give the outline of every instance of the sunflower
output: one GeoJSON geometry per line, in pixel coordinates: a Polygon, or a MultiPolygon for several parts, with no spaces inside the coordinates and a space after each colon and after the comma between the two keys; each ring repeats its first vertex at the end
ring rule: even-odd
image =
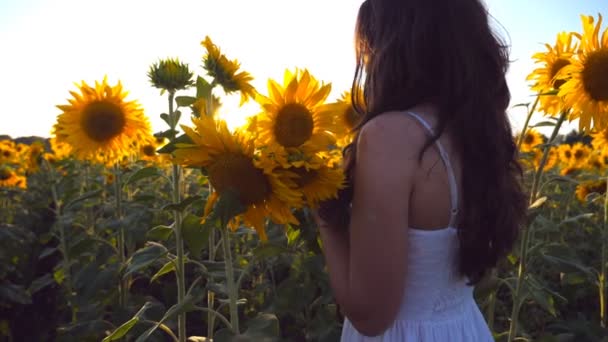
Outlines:
{"type": "Polygon", "coordinates": [[[178,90],[182,90],[194,85],[193,79],[193,74],[189,69],[188,65],[181,62],[176,58],[167,58],[169,59],[160,60],[151,66],[148,72],[148,76],[153,86],[162,90],[161,93],[165,90],[169,91],[170,93],[174,93],[178,90]]]}
{"type": "MultiPolygon", "coordinates": [[[[353,131],[361,121],[362,117],[356,110],[353,105],[351,92],[347,91],[342,94],[341,98],[337,100],[338,101],[327,105],[327,110],[334,113],[333,115],[337,121],[336,123],[341,130],[335,134],[338,136],[337,144],[338,146],[343,147],[351,143],[355,135],[353,131]]],[[[357,93],[359,97],[358,104],[364,104],[362,93],[361,91],[357,93]]]]}
{"type": "Polygon", "coordinates": [[[594,133],[591,134],[591,135],[593,139],[592,141],[592,145],[595,149],[600,150],[604,149],[604,148],[608,147],[608,127],[607,129],[603,129],[594,133]]]}
{"type": "Polygon", "coordinates": [[[570,79],[560,87],[559,96],[563,96],[565,107],[572,108],[571,119],[579,118],[579,128],[581,132],[590,130],[594,127],[601,130],[608,125],[608,78],[608,28],[600,36],[600,30],[603,18],[600,14],[596,26],[592,16],[582,16],[583,30],[581,41],[581,47],[570,65],[566,66],[559,72],[570,79]]]}
{"type": "Polygon", "coordinates": [[[120,82],[115,86],[110,86],[105,77],[101,83],[96,82],[94,88],[83,82],[79,87],[81,93],[71,92],[73,99],[69,99],[69,105],[62,105],[56,106],[64,112],[58,116],[53,132],[56,136],[57,142],[68,144],[77,159],[101,161],[108,164],[119,160],[123,157],[134,154],[131,148],[133,143],[137,144],[139,137],[150,135],[150,125],[137,101],[125,101],[126,94],[120,82]],[[103,158],[98,157],[103,154],[103,158]]]}
{"type": "Polygon", "coordinates": [[[203,58],[203,66],[209,76],[213,78],[224,90],[228,94],[239,91],[241,95],[240,105],[244,104],[249,98],[255,98],[256,94],[256,89],[249,83],[254,79],[248,72],[244,71],[239,72],[240,64],[237,60],[229,60],[211,40],[207,35],[201,44],[208,52],[203,58]]]}
{"type": "Polygon", "coordinates": [[[531,152],[535,150],[537,146],[543,143],[544,139],[542,135],[537,131],[533,129],[528,129],[525,133],[524,137],[521,144],[520,148],[522,152],[531,152]]]}
{"type": "Polygon", "coordinates": [[[585,167],[583,167],[587,170],[598,174],[603,172],[605,168],[604,164],[602,160],[602,155],[601,150],[593,150],[587,159],[585,163],[585,167]]]}
{"type": "Polygon", "coordinates": [[[575,167],[580,168],[584,167],[588,158],[591,154],[591,148],[581,143],[577,143],[572,146],[572,153],[571,166],[575,167]]]}
{"type": "Polygon", "coordinates": [[[287,172],[296,176],[294,179],[297,191],[301,193],[308,206],[315,207],[321,202],[333,198],[337,195],[338,190],[342,188],[344,184],[344,174],[340,168],[326,166],[318,155],[314,157],[319,159],[315,164],[322,165],[317,168],[307,168],[303,166],[297,167],[293,167],[279,171],[287,172]]]}
{"type": "Polygon", "coordinates": [[[577,185],[575,193],[577,198],[580,202],[586,202],[588,195],[594,193],[602,195],[606,192],[606,180],[602,180],[590,181],[577,185]]]}
{"type": "Polygon", "coordinates": [[[162,148],[166,143],[166,139],[162,137],[149,136],[144,138],[138,147],[138,151],[137,158],[140,160],[145,161],[149,163],[161,165],[170,163],[172,157],[168,154],[160,154],[156,151],[162,148]]]}
{"type": "Polygon", "coordinates": [[[52,136],[49,140],[51,148],[56,160],[61,160],[67,158],[72,154],[72,150],[70,146],[71,145],[65,144],[67,143],[58,142],[56,136],[52,136]]]}
{"type": "Polygon", "coordinates": [[[255,229],[262,240],[266,240],[266,234],[264,228],[264,222],[266,217],[279,224],[298,223],[289,208],[300,206],[302,201],[298,192],[293,190],[294,182],[284,175],[266,172],[254,164],[254,141],[246,135],[237,130],[233,135],[229,131],[225,121],[215,121],[212,117],[203,116],[199,118],[192,118],[194,128],[182,126],[183,130],[192,140],[194,144],[178,144],[175,153],[175,161],[186,166],[201,167],[206,169],[209,181],[215,190],[209,197],[205,210],[207,215],[220,196],[229,191],[236,191],[242,205],[246,207],[246,211],[231,221],[230,227],[236,228],[241,221],[255,229]]]}
{"type": "MultiPolygon", "coordinates": [[[[269,97],[259,95],[256,99],[264,111],[258,115],[256,122],[258,139],[257,143],[262,146],[269,146],[279,156],[278,160],[285,168],[291,165],[285,165],[286,159],[299,160],[299,155],[307,156],[326,149],[336,141],[332,132],[340,132],[341,128],[336,122],[335,117],[323,104],[331,89],[331,85],[320,84],[307,70],[302,71],[298,70],[292,74],[288,69],[285,74],[283,87],[271,79],[268,84],[269,92],[269,97]]],[[[307,164],[308,168],[313,166],[307,164]]]]}
{"type": "Polygon", "coordinates": [[[9,188],[13,187],[26,188],[26,178],[22,175],[18,174],[14,169],[6,165],[0,165],[0,188],[4,187],[9,188]]]}
{"type": "Polygon", "coordinates": [[[558,149],[557,149],[559,157],[559,160],[562,165],[567,166],[572,162],[572,146],[568,144],[561,144],[563,145],[559,145],[558,149]]]}
{"type": "MultiPolygon", "coordinates": [[[[531,58],[535,59],[537,64],[543,65],[534,70],[526,79],[536,82],[532,85],[531,89],[540,94],[542,94],[557,90],[565,83],[565,80],[557,78],[560,70],[566,66],[571,64],[571,59],[577,47],[572,38],[578,38],[577,34],[562,32],[558,34],[556,42],[554,46],[545,43],[547,51],[534,54],[531,58]]],[[[561,98],[555,95],[539,95],[540,110],[549,115],[558,115],[562,109],[562,102],[561,98]]]]}
{"type": "MultiPolygon", "coordinates": [[[[551,147],[549,150],[547,158],[544,166],[542,171],[547,171],[553,168],[558,165],[559,159],[559,153],[557,148],[551,147]]],[[[535,149],[533,157],[533,164],[535,169],[538,169],[540,166],[540,162],[544,153],[541,149],[535,149]]]]}

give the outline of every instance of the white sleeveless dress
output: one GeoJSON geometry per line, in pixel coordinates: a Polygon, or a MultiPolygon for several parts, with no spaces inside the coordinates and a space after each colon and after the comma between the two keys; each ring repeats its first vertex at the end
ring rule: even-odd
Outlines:
{"type": "MultiPolygon", "coordinates": [[[[455,176],[448,155],[440,142],[436,140],[436,146],[444,163],[449,181],[452,210],[450,223],[447,228],[430,231],[410,228],[405,231],[409,238],[407,249],[407,274],[403,298],[398,315],[393,323],[383,334],[373,337],[367,337],[359,333],[346,317],[341,338],[341,342],[395,342],[399,341],[416,342],[494,342],[492,335],[473,297],[473,288],[466,285],[467,279],[459,275],[457,264],[459,244],[455,222],[458,206],[458,190],[455,176]]],[[[427,122],[415,113],[406,112],[420,123],[431,135],[434,131],[427,122]]]]}

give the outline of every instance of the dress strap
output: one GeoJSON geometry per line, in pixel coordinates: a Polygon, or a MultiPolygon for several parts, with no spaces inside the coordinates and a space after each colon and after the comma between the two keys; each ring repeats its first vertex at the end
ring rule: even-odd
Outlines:
{"type": "MultiPolygon", "coordinates": [[[[448,155],[441,142],[437,139],[435,142],[441,158],[444,164],[448,178],[449,185],[450,189],[451,209],[450,216],[450,221],[449,226],[454,227],[456,223],[457,216],[458,210],[458,187],[456,179],[453,168],[448,155]]],[[[434,131],[427,121],[417,114],[406,110],[405,114],[406,113],[416,120],[433,136],[435,135],[434,131]]]]}

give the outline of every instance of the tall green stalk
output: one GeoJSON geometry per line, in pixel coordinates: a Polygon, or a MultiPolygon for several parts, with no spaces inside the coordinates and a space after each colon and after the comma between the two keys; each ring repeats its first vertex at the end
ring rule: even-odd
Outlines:
{"type": "Polygon", "coordinates": [[[598,285],[600,305],[600,323],[603,328],[607,328],[606,305],[607,289],[606,282],[608,257],[607,245],[608,243],[608,178],[606,178],[606,189],[604,205],[604,213],[602,230],[601,237],[601,261],[599,278],[598,285]]]}
{"type": "MultiPolygon", "coordinates": [[[[185,263],[184,260],[184,243],[182,233],[182,212],[177,208],[173,213],[174,217],[174,222],[173,226],[176,245],[176,261],[177,302],[180,306],[184,301],[186,293],[185,263]]],[[[180,203],[182,199],[181,185],[182,171],[181,166],[174,164],[172,168],[172,202],[176,204],[180,203]]],[[[169,116],[171,119],[170,127],[173,131],[173,138],[175,138],[175,131],[178,123],[178,119],[174,111],[174,103],[175,91],[168,91],[169,116]]],[[[180,313],[178,316],[178,334],[179,342],[185,342],[187,338],[186,325],[186,313],[180,313]]]]}
{"type": "Polygon", "coordinates": [[[537,95],[535,101],[532,106],[529,110],[523,127],[517,142],[517,149],[519,150],[524,139],[526,131],[527,131],[529,124],[531,118],[534,113],[539,102],[540,98],[541,95],[537,95]]]}
{"type": "Polygon", "coordinates": [[[76,314],[71,302],[72,294],[73,293],[70,264],[65,226],[63,223],[63,212],[62,203],[59,198],[57,188],[57,180],[55,176],[54,170],[46,159],[43,159],[43,163],[47,169],[48,173],[51,178],[51,192],[53,201],[56,220],[55,226],[59,232],[59,240],[61,252],[63,256],[63,266],[64,278],[63,282],[67,292],[68,292],[68,304],[72,312],[72,316],[71,318],[72,322],[76,322],[76,314]]]}
{"type": "MultiPolygon", "coordinates": [[[[520,254],[515,292],[514,291],[510,326],[508,338],[508,342],[512,342],[516,337],[519,315],[522,302],[522,294],[523,284],[526,277],[527,255],[531,234],[531,226],[522,228],[520,246],[520,254]]],[[[544,151],[540,162],[538,168],[535,173],[532,186],[529,202],[531,206],[539,197],[538,190],[551,147],[563,123],[570,110],[564,110],[561,114],[547,143],[544,148],[544,151]]]]}
{"type": "Polygon", "coordinates": [[[229,300],[230,321],[235,334],[240,334],[239,325],[239,319],[237,302],[238,296],[238,291],[234,277],[234,273],[232,253],[230,243],[230,233],[227,227],[222,227],[221,231],[222,235],[222,242],[224,255],[226,276],[227,285],[229,300]]]}
{"type": "MultiPolygon", "coordinates": [[[[215,261],[216,255],[216,239],[215,232],[216,231],[212,230],[209,235],[208,244],[209,248],[208,260],[211,262],[215,261]]],[[[215,316],[211,310],[207,314],[207,337],[212,340],[214,336],[215,316]]],[[[209,289],[207,292],[207,307],[210,309],[214,309],[215,301],[215,293],[209,289]]],[[[206,112],[208,115],[212,115],[214,109],[212,103],[212,96],[211,91],[209,96],[206,100],[206,112]]],[[[210,182],[208,185],[208,196],[211,196],[214,190],[210,182]]],[[[213,281],[210,275],[209,277],[209,281],[213,281]]]]}
{"type": "MultiPolygon", "coordinates": [[[[125,236],[125,228],[123,222],[122,193],[120,168],[118,164],[115,164],[114,169],[114,185],[115,207],[116,216],[118,223],[117,250],[118,250],[120,266],[124,266],[126,263],[125,247],[126,243],[125,236]]],[[[128,279],[121,278],[119,284],[119,306],[126,309],[128,297],[128,279]]]]}

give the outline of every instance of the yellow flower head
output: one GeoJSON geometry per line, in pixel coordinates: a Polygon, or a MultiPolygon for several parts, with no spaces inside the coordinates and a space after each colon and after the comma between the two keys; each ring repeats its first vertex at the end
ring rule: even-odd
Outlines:
{"type": "Polygon", "coordinates": [[[302,71],[298,70],[294,73],[286,70],[283,85],[279,84],[271,79],[268,84],[269,97],[259,95],[256,99],[263,109],[263,112],[259,114],[256,121],[257,135],[257,145],[269,148],[276,154],[278,163],[286,167],[290,167],[289,160],[302,161],[301,155],[308,156],[327,149],[330,145],[335,144],[334,132],[338,132],[343,129],[337,124],[334,112],[328,110],[323,103],[329,94],[332,86],[319,83],[307,70],[302,71]]]}
{"type": "Polygon", "coordinates": [[[193,118],[194,128],[182,126],[183,130],[193,142],[192,144],[178,144],[175,153],[175,162],[188,166],[201,167],[206,169],[209,181],[215,190],[209,197],[205,211],[208,213],[218,198],[228,191],[235,191],[238,195],[241,204],[246,207],[246,211],[233,220],[231,227],[236,228],[241,221],[255,229],[263,240],[267,239],[264,226],[266,216],[277,224],[298,223],[290,209],[301,205],[301,198],[298,192],[293,189],[294,185],[293,181],[284,175],[264,171],[256,166],[254,160],[254,142],[249,136],[238,131],[233,134],[228,130],[225,121],[217,121],[210,117],[203,116],[199,118],[193,118]]]}
{"type": "Polygon", "coordinates": [[[0,165],[0,188],[11,188],[16,187],[25,189],[27,185],[25,176],[19,174],[12,168],[7,165],[0,165]]]}
{"type": "MultiPolygon", "coordinates": [[[[362,115],[357,112],[353,105],[352,94],[348,91],[343,93],[340,99],[336,102],[327,105],[327,110],[335,113],[331,114],[337,119],[336,125],[342,130],[335,132],[338,138],[337,143],[338,146],[343,147],[351,143],[355,135],[353,131],[362,120],[362,115]]],[[[360,90],[357,94],[359,97],[358,104],[364,104],[362,92],[360,90]]]]}
{"type": "Polygon", "coordinates": [[[277,172],[286,172],[295,176],[294,181],[297,191],[301,193],[308,206],[315,207],[321,202],[336,197],[339,189],[343,188],[345,179],[342,169],[335,167],[330,167],[324,163],[320,156],[314,156],[314,158],[319,160],[313,163],[321,166],[314,168],[308,168],[303,166],[284,169],[277,172]]]}
{"type": "Polygon", "coordinates": [[[568,144],[563,144],[558,147],[559,162],[564,166],[567,166],[571,164],[573,158],[572,157],[572,146],[568,144]]]}
{"type": "MultiPolygon", "coordinates": [[[[577,34],[562,32],[558,34],[554,47],[545,43],[547,51],[534,54],[532,58],[536,60],[536,64],[542,64],[530,74],[526,79],[534,82],[531,89],[540,94],[558,90],[566,81],[558,77],[560,70],[571,63],[571,59],[577,47],[574,40],[579,37],[577,34]]],[[[549,115],[556,115],[560,113],[563,107],[561,98],[555,95],[540,95],[539,101],[540,103],[540,110],[549,115]]]]}
{"type": "Polygon", "coordinates": [[[140,137],[150,135],[150,124],[142,109],[136,101],[125,101],[126,93],[119,82],[116,86],[110,86],[105,77],[102,82],[96,82],[94,88],[83,82],[79,87],[80,93],[70,92],[73,98],[68,100],[70,104],[57,106],[62,112],[57,118],[53,131],[58,143],[64,143],[69,145],[75,157],[82,160],[98,161],[109,164],[118,161],[123,157],[133,154],[132,146],[137,144],[140,137]]]}
{"type": "Polygon", "coordinates": [[[582,183],[577,186],[575,191],[577,199],[581,202],[585,203],[589,194],[595,193],[601,195],[606,192],[606,179],[602,179],[604,180],[590,181],[582,183]]]}
{"type": "Polygon", "coordinates": [[[208,51],[203,58],[203,66],[210,77],[214,78],[215,82],[221,86],[227,94],[239,91],[241,95],[241,105],[245,103],[249,98],[255,98],[256,94],[255,88],[249,83],[254,79],[248,72],[244,71],[239,72],[240,64],[237,60],[229,60],[211,40],[208,36],[200,44],[208,51]]]}
{"type": "Polygon", "coordinates": [[[564,67],[560,72],[563,77],[569,80],[560,87],[559,96],[563,96],[565,108],[572,108],[570,119],[579,119],[579,128],[581,132],[588,131],[593,128],[602,129],[608,126],[608,28],[601,33],[602,16],[598,15],[598,20],[596,25],[593,16],[582,16],[583,32],[579,51],[573,59],[571,64],[564,67]]]}
{"type": "Polygon", "coordinates": [[[522,152],[531,152],[536,149],[536,147],[544,142],[544,138],[543,137],[539,132],[533,129],[527,129],[521,144],[520,148],[522,152]]]}
{"type": "Polygon", "coordinates": [[[52,152],[53,152],[55,159],[56,160],[60,160],[68,158],[71,155],[72,151],[71,146],[65,143],[59,142],[58,143],[56,136],[52,136],[49,140],[52,152]]]}
{"type": "Polygon", "coordinates": [[[584,168],[586,164],[588,158],[591,154],[591,148],[579,142],[573,145],[571,151],[572,155],[570,165],[577,168],[584,168]]]}
{"type": "MultiPolygon", "coordinates": [[[[558,164],[559,160],[559,153],[557,148],[551,147],[548,154],[543,170],[546,171],[553,169],[558,164]]],[[[535,169],[539,168],[542,157],[545,152],[540,149],[536,149],[533,153],[533,164],[535,169]]]]}

